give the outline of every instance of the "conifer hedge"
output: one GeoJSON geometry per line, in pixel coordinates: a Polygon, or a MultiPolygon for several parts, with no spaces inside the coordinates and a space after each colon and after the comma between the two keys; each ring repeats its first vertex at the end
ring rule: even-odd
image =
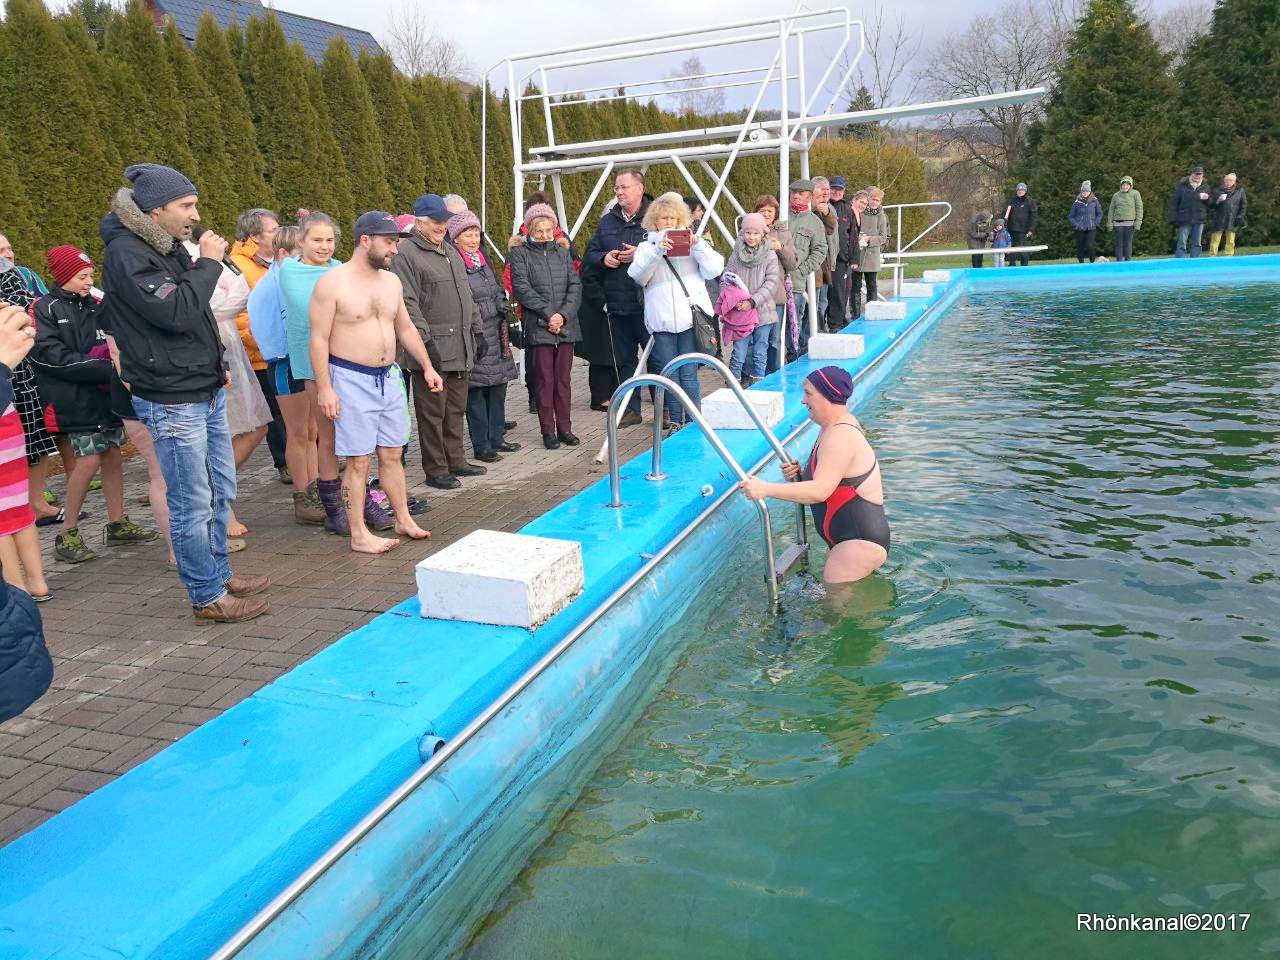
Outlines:
{"type": "MultiPolygon", "coordinates": [[[[406,210],[423,191],[460,193],[478,210],[481,197],[481,91],[436,77],[406,78],[386,55],[355,54],[336,37],[318,65],[287,39],[272,13],[223,30],[208,13],[201,19],[194,45],[189,49],[172,23],[158,32],[140,0],[118,13],[107,12],[106,29],[94,31],[77,14],[52,15],[40,0],[7,0],[0,35],[0,157],[0,229],[14,242],[19,261],[41,270],[46,248],[69,242],[101,256],[97,227],[128,163],[150,161],[171,164],[189,175],[200,189],[202,214],[207,225],[230,238],[237,212],[255,205],[275,209],[287,219],[300,207],[326,211],[348,232],[355,214],[367,209],[406,210]]],[[[923,164],[906,148],[824,139],[813,149],[813,172],[839,172],[859,186],[880,179],[892,202],[927,199],[923,164]]],[[[613,100],[555,107],[556,129],[560,142],[678,130],[734,121],[742,115],[678,116],[650,104],[613,100]]],[[[509,99],[487,93],[488,137],[484,154],[488,230],[500,247],[514,211],[509,99]]],[[[746,207],[761,193],[778,193],[777,158],[759,157],[739,160],[730,183],[746,207]]],[[[595,172],[565,175],[566,210],[574,219],[599,175],[595,172]]],[[[694,193],[675,168],[659,164],[648,171],[648,192],[694,193]]],[[[529,102],[525,114],[525,147],[547,142],[541,102],[529,102]]],[[[606,186],[583,224],[582,246],[611,193],[606,186]]],[[[695,164],[688,166],[708,194],[711,179],[695,164]]],[[[723,199],[717,211],[731,225],[736,211],[723,199]]],[[[535,177],[525,182],[525,193],[540,187],[535,177]]],[[[923,213],[910,220],[914,230],[924,223],[923,213]]]]}
{"type": "MultiPolygon", "coordinates": [[[[1134,242],[1135,253],[1168,255],[1173,249],[1173,231],[1166,221],[1167,202],[1176,182],[1194,166],[1204,166],[1208,183],[1215,186],[1226,172],[1236,172],[1249,197],[1248,225],[1236,242],[1249,246],[1280,243],[1280,29],[1280,3],[1275,0],[1218,0],[1210,30],[1194,44],[1183,65],[1175,72],[1130,0],[1090,0],[1069,41],[1067,61],[1055,84],[1043,121],[1031,129],[1025,165],[1015,179],[1027,181],[1040,206],[1040,222],[1035,241],[1049,244],[1049,256],[1067,257],[1074,254],[1074,240],[1066,218],[1082,181],[1088,179],[1105,212],[1122,176],[1131,175],[1144,200],[1144,223],[1134,242]]],[[[1098,252],[1110,256],[1113,241],[1099,229],[1098,252]]]]}

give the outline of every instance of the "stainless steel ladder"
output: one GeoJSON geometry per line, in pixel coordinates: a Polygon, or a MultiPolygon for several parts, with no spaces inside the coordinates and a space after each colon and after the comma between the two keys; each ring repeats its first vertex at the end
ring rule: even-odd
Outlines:
{"type": "MultiPolygon", "coordinates": [[[[739,401],[757,429],[765,438],[782,463],[790,459],[789,454],[751,404],[744,389],[727,365],[720,359],[708,354],[694,352],[677,356],[664,367],[660,374],[670,379],[676,370],[689,365],[700,365],[708,367],[719,373],[727,386],[739,401]]],[[[809,547],[806,523],[806,510],[805,505],[797,503],[797,540],[774,561],[776,575],[779,580],[794,566],[807,556],[809,547]]],[[[655,401],[655,410],[662,407],[662,392],[659,388],[655,401]]],[[[658,434],[655,429],[655,446],[658,445],[658,434]]]]}
{"type": "MultiPolygon", "coordinates": [[[[666,392],[674,396],[717,453],[739,480],[747,480],[748,474],[727,449],[683,389],[665,375],[644,373],[632,377],[619,386],[611,399],[607,418],[610,485],[610,507],[622,508],[617,430],[620,412],[634,390],[647,385],[657,388],[651,467],[645,479],[656,482],[666,478],[661,469],[662,447],[662,421],[660,412],[666,392]]],[[[754,501],[759,514],[765,550],[766,576],[772,606],[776,610],[779,603],[778,579],[806,554],[808,547],[803,510],[799,505],[799,542],[786,550],[780,562],[775,562],[770,514],[764,501],[754,501]]],[[[759,430],[765,434],[775,452],[784,460],[789,459],[785,449],[763,422],[726,366],[719,360],[703,354],[686,354],[673,359],[664,369],[664,374],[690,363],[705,363],[721,372],[759,430]]]]}

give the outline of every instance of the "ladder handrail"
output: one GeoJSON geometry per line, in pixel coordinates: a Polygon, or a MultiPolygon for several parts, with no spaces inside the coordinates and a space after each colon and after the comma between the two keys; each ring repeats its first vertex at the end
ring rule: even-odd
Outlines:
{"type": "MultiPolygon", "coordinates": [[[[680,355],[672,359],[662,370],[660,375],[669,379],[677,369],[693,364],[706,366],[719,372],[726,384],[741,404],[759,432],[763,435],[779,458],[780,464],[790,461],[791,457],[772,431],[764,422],[750,402],[745,390],[733,375],[729,367],[719,358],[706,353],[694,352],[680,355]]],[[[800,543],[807,543],[807,531],[805,521],[805,506],[798,503],[798,539],[800,543]]],[[[656,450],[660,445],[661,418],[655,415],[655,432],[654,445],[656,450]]],[[[663,389],[659,388],[654,399],[655,410],[661,410],[663,389]]],[[[660,452],[653,473],[660,473],[660,452]]]]}
{"type": "MultiPolygon", "coordinates": [[[[748,480],[748,475],[709,425],[683,389],[670,379],[657,374],[641,373],[626,380],[616,389],[610,402],[607,420],[609,458],[610,508],[622,508],[618,437],[617,410],[635,388],[645,386],[656,387],[674,396],[730,470],[741,480],[748,480]]],[[[769,511],[763,500],[753,501],[760,515],[765,548],[766,575],[772,606],[777,609],[779,595],[776,570],[774,566],[772,532],[769,511]]],[[[648,477],[653,480],[660,480],[661,443],[654,443],[653,448],[653,469],[648,477]]],[[[655,409],[655,417],[661,421],[660,407],[655,409]]]]}

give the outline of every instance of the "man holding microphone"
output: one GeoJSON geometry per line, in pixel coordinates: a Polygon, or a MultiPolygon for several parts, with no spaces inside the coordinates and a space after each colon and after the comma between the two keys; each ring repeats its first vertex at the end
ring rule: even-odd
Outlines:
{"type": "Polygon", "coordinates": [[[247,599],[268,589],[268,577],[234,577],[227,561],[226,528],[230,507],[236,496],[236,475],[225,409],[224,386],[228,383],[221,340],[209,305],[229,244],[210,230],[199,234],[199,257],[193,261],[182,244],[198,221],[197,190],[187,177],[171,167],[147,163],[130,165],[123,173],[132,186],[119,189],[110,202],[111,211],[100,223],[99,232],[106,249],[103,268],[103,326],[119,346],[121,379],[132,392],[134,410],[152,437],[166,483],[172,541],[179,576],[187,590],[197,622],[242,622],[267,612],[265,600],[247,599]]]}

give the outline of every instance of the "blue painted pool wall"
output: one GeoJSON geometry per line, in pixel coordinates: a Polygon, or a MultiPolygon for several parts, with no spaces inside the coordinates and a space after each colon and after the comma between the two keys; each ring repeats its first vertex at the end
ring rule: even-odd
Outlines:
{"type": "MultiPolygon", "coordinates": [[[[623,498],[629,509],[610,510],[604,479],[527,525],[525,532],[581,541],[588,582],[581,597],[536,632],[421,619],[412,598],[349,635],[192,734],[0,851],[0,956],[6,958],[205,957],[418,765],[417,741],[426,732],[452,736],[548,649],[702,510],[701,484],[710,482],[718,494],[732,482],[728,471],[694,430],[686,429],[664,443],[665,482],[647,482],[647,453],[623,465],[623,498]]],[[[449,820],[424,793],[418,818],[405,813],[404,836],[436,841],[440,858],[467,848],[457,841],[512,829],[496,813],[538,793],[527,778],[571,755],[565,733],[552,724],[533,732],[512,729],[507,714],[485,736],[492,759],[472,776],[462,755],[451,760],[444,780],[474,791],[449,820]],[[532,752],[526,735],[542,737],[532,752]],[[521,769],[495,780],[494,771],[521,769]],[[530,754],[546,762],[524,764],[530,754]]],[[[1113,273],[1119,282],[1191,276],[1208,281],[1280,279],[1280,256],[1234,259],[964,271],[936,297],[935,319],[963,290],[1052,281],[1094,282],[1093,271],[1113,273]]],[[[368,942],[393,943],[402,900],[385,895],[372,878],[407,876],[428,862],[379,862],[376,873],[344,875],[378,859],[371,847],[346,857],[332,875],[344,899],[354,889],[371,888],[362,913],[335,911],[340,925],[319,935],[322,942],[346,942],[362,930],[368,942]]],[[[758,385],[785,392],[787,412],[779,434],[803,422],[798,400],[801,377],[812,365],[804,359],[758,385]]],[[[927,301],[913,301],[907,321],[852,325],[866,337],[867,354],[848,369],[862,367],[911,324],[927,301]]],[[[767,447],[752,431],[721,433],[732,452],[748,465],[764,458],[767,447]]],[[[499,844],[475,844],[474,873],[492,876],[503,863],[499,844]]],[[[643,656],[628,675],[586,670],[579,678],[602,677],[600,703],[629,676],[639,676],[643,656]]],[[[597,634],[628,637],[607,618],[583,638],[597,641],[597,634]]],[[[663,620],[664,591],[654,590],[646,613],[663,620]]],[[[441,862],[450,877],[468,869],[467,862],[441,862]]],[[[863,396],[884,372],[876,370],[859,389],[863,396]]],[[[437,903],[449,903],[447,883],[435,894],[437,903]]],[[[693,539],[675,557],[702,549],[693,539]]],[[[609,710],[597,710],[604,731],[609,710]]],[[[652,640],[637,641],[637,657],[652,640]]]]}
{"type": "Polygon", "coordinates": [[[666,677],[680,650],[667,626],[674,620],[707,620],[710,610],[689,608],[729,550],[760,551],[752,508],[735,497],[625,597],[600,624],[586,633],[546,672],[386,820],[243,954],[258,960],[310,960],[317,957],[375,957],[387,960],[446,956],[467,941],[474,926],[577,797],[599,765],[666,677]]]}

